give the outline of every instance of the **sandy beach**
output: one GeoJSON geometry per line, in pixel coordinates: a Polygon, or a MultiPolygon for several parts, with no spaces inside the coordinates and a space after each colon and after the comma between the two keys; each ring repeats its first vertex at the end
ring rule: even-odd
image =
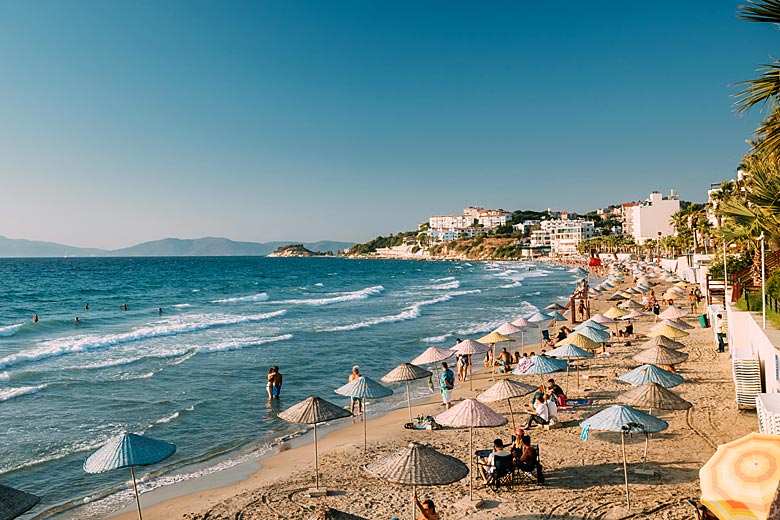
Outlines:
{"type": "MultiPolygon", "coordinates": [[[[592,432],[587,441],[581,440],[579,421],[616,402],[616,396],[634,387],[613,378],[641,364],[630,358],[641,350],[642,340],[608,348],[609,355],[595,358],[588,369],[585,361],[578,389],[572,372],[568,393],[569,397],[594,399],[591,406],[576,407],[574,413],[561,415],[561,426],[547,431],[537,428],[530,431],[532,442],[538,444],[546,478],[546,485],[524,484],[497,493],[489,489],[478,489],[474,494],[486,501],[479,511],[461,508],[457,502],[468,494],[468,478],[448,486],[419,489],[420,496],[433,499],[443,519],[487,518],[506,519],[623,518],[692,519],[694,510],[684,500],[699,497],[698,470],[720,445],[756,429],[755,413],[737,410],[731,376],[730,353],[718,354],[709,329],[701,329],[690,315],[686,321],[697,326],[682,341],[690,358],[676,368],[687,382],[671,390],[694,404],[690,411],[653,411],[670,424],[668,430],[651,436],[647,468],[656,471],[653,477],[635,475],[632,471],[641,465],[645,436],[633,435],[627,447],[632,508],[626,510],[619,433],[592,432]]],[[[277,453],[261,460],[261,469],[246,480],[224,487],[190,494],[143,508],[146,520],[283,519],[306,519],[316,507],[324,505],[371,519],[409,518],[410,488],[386,483],[365,472],[363,465],[401,448],[410,441],[418,441],[465,461],[468,453],[468,430],[446,429],[435,431],[406,430],[407,410],[399,409],[368,421],[368,457],[362,453],[363,427],[359,422],[327,432],[319,439],[320,467],[324,484],[334,491],[327,497],[309,498],[306,493],[314,478],[313,447],[310,443],[277,453]]],[[[510,439],[511,422],[505,427],[475,430],[475,447],[489,448],[494,438],[510,439]]],[[[455,402],[473,396],[493,384],[489,373],[475,373],[473,393],[464,382],[454,392],[455,402]]],[[[414,414],[435,415],[445,410],[436,393],[429,400],[414,406],[414,414]]],[[[601,312],[612,306],[605,294],[592,300],[592,313],[601,312]]],[[[525,405],[525,398],[512,401],[518,426],[526,421],[527,415],[519,410],[525,405]]],[[[638,334],[648,333],[653,318],[642,318],[634,322],[638,334]]],[[[538,385],[540,376],[510,376],[513,379],[538,385]]],[[[490,403],[501,414],[509,414],[506,403],[490,403]]],[[[132,510],[114,518],[131,520],[137,516],[132,510]]],[[[565,387],[566,373],[555,373],[555,380],[565,387]]],[[[539,350],[538,344],[526,346],[526,351],[539,350]]]]}

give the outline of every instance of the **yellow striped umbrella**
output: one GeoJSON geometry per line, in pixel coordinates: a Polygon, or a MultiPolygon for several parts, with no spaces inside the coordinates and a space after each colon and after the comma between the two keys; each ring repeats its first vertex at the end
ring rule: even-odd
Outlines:
{"type": "Polygon", "coordinates": [[[594,350],[599,348],[600,344],[581,334],[577,332],[573,332],[565,338],[557,343],[556,344],[557,347],[563,346],[569,344],[585,349],[590,350],[594,350]]]}
{"type": "Polygon", "coordinates": [[[602,314],[607,317],[612,319],[616,319],[629,314],[629,311],[623,310],[618,307],[614,306],[602,314]]]}
{"type": "Polygon", "coordinates": [[[718,518],[733,520],[762,520],[766,519],[780,480],[780,436],[752,433],[741,438],[718,447],[717,451],[700,470],[700,482],[702,490],[701,502],[711,510],[718,518]]]}

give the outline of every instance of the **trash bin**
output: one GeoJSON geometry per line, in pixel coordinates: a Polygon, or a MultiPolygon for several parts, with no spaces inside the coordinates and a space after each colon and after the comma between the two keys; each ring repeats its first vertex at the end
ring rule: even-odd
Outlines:
{"type": "Polygon", "coordinates": [[[698,318],[699,323],[702,329],[703,328],[709,328],[710,326],[709,320],[707,315],[705,314],[703,315],[699,315],[698,318]]]}

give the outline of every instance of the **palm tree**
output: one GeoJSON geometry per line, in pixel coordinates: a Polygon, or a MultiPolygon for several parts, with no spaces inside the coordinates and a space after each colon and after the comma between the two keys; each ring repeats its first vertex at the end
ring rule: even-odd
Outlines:
{"type": "MultiPolygon", "coordinates": [[[[736,94],[735,107],[738,113],[743,113],[756,106],[766,110],[768,114],[755,133],[757,138],[753,149],[771,154],[780,153],[780,108],[778,104],[780,100],[780,61],[775,59],[772,63],[764,64],[760,70],[760,77],[739,83],[744,88],[736,94]]],[[[741,19],[750,21],[766,23],[780,23],[780,0],[749,0],[748,5],[740,6],[739,11],[741,19]]]]}

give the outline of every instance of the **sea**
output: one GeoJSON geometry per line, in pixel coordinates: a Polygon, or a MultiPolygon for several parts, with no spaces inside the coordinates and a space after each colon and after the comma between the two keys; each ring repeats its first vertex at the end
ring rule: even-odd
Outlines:
{"type": "MultiPolygon", "coordinates": [[[[98,258],[0,259],[0,482],[42,496],[41,503],[23,518],[103,518],[131,502],[126,469],[93,475],[82,471],[83,460],[113,436],[130,431],[175,443],[178,451],[168,460],[137,470],[142,492],[220,471],[262,456],[276,440],[299,433],[306,427],[283,422],[275,414],[313,394],[345,407],[349,400],[333,392],[345,383],[354,364],[365,374],[377,380],[401,362],[409,361],[430,346],[451,347],[457,338],[476,338],[504,323],[569,297],[577,280],[564,266],[518,262],[438,262],[325,258],[189,257],[185,258],[98,258]],[[268,368],[277,364],[284,377],[281,399],[268,402],[265,385],[268,368]]],[[[377,401],[369,412],[379,413],[404,405],[404,388],[391,397],[377,401]]],[[[431,394],[427,380],[412,384],[413,398],[431,394]]]]}

